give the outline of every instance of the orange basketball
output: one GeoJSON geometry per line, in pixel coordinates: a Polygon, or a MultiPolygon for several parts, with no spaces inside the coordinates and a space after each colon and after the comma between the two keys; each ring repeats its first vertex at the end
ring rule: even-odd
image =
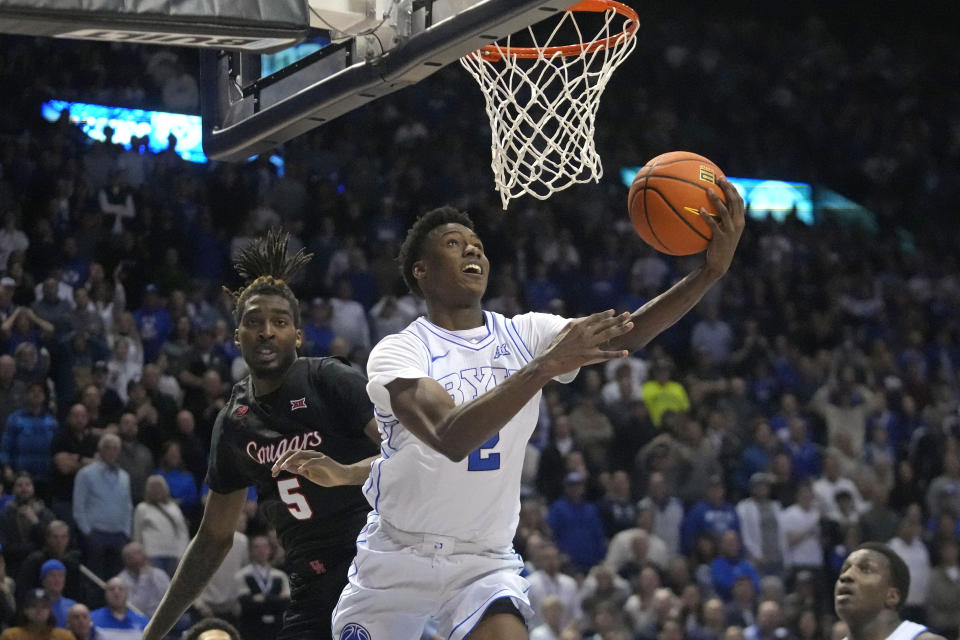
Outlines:
{"type": "Polygon", "coordinates": [[[717,214],[707,195],[707,191],[712,190],[725,202],[723,191],[716,183],[724,174],[715,164],[705,157],[685,151],[674,151],[652,158],[637,174],[629,191],[628,208],[633,226],[644,241],[658,251],[672,255],[690,255],[704,251],[712,235],[712,231],[699,212],[702,206],[712,215],[717,214]]]}

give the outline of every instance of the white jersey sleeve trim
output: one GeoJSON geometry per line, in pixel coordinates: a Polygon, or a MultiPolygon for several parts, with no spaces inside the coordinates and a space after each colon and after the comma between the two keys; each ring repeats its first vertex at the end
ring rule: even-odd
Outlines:
{"type": "Polygon", "coordinates": [[[430,377],[430,354],[426,344],[418,337],[407,330],[384,337],[371,351],[367,364],[367,393],[374,404],[382,410],[393,412],[386,385],[398,378],[411,379],[430,377]]]}
{"type": "MultiPolygon", "coordinates": [[[[518,315],[507,321],[508,326],[515,331],[521,343],[530,354],[530,359],[544,352],[549,346],[558,333],[567,325],[570,320],[556,315],[534,312],[518,315]]],[[[565,384],[575,380],[580,368],[555,377],[554,379],[565,384]]]]}

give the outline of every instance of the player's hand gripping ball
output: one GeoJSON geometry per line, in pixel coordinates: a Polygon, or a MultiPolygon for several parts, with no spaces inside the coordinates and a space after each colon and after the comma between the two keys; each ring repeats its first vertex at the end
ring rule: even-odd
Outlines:
{"type": "Polygon", "coordinates": [[[715,164],[705,157],[685,151],[674,151],[652,158],[637,174],[629,191],[628,208],[633,226],[644,241],[658,251],[672,255],[690,255],[704,251],[713,234],[703,215],[714,215],[718,213],[706,194],[712,190],[722,201],[727,202],[722,190],[716,183],[725,175],[715,164]]]}

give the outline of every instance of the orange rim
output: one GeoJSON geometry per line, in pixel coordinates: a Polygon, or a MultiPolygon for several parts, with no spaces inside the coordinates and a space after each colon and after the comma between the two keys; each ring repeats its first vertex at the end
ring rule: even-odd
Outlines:
{"type": "Polygon", "coordinates": [[[623,32],[616,35],[582,44],[544,47],[500,47],[494,44],[484,46],[479,51],[480,57],[484,60],[490,62],[497,62],[504,56],[522,58],[537,58],[541,56],[548,58],[558,55],[565,57],[575,56],[617,46],[618,42],[623,42],[632,37],[639,26],[639,17],[635,10],[624,4],[615,0],[584,0],[566,10],[571,12],[576,11],[602,13],[612,9],[629,20],[623,32]]]}

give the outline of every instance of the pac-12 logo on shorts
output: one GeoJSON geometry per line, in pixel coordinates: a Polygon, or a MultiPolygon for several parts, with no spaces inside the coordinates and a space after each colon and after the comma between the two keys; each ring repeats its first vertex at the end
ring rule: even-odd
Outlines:
{"type": "Polygon", "coordinates": [[[356,623],[349,623],[341,630],[340,640],[371,640],[371,635],[364,627],[356,623]]]}

